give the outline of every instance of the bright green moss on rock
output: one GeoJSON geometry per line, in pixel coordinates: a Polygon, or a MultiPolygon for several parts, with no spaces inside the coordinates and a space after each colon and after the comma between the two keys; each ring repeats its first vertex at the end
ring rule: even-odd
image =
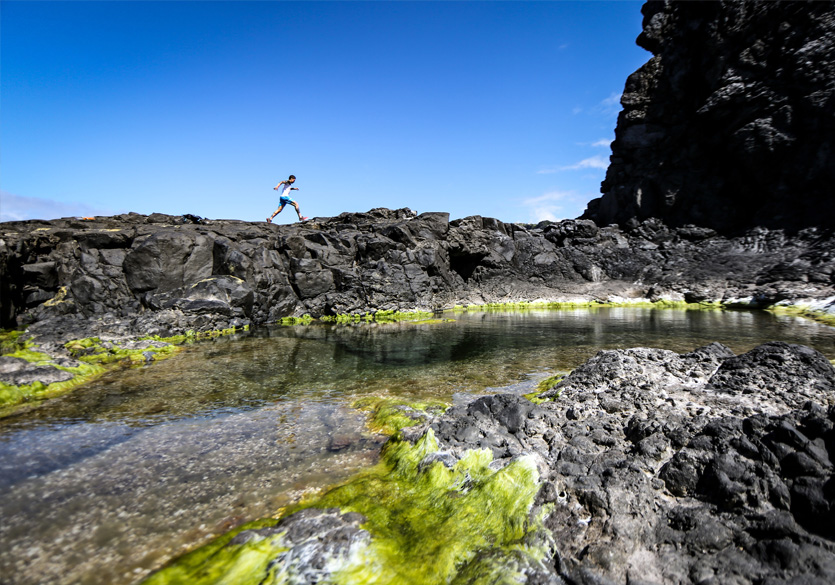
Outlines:
{"type": "Polygon", "coordinates": [[[96,337],[70,341],[64,346],[74,358],[86,363],[103,365],[115,363],[119,363],[124,366],[142,365],[150,361],[162,359],[180,351],[180,347],[167,341],[159,340],[146,340],[154,343],[135,348],[126,348],[116,343],[104,342],[96,337]]]}
{"type": "Polygon", "coordinates": [[[305,315],[301,317],[284,317],[278,322],[282,325],[305,325],[311,323],[314,319],[309,315],[305,315]]]}
{"type": "MultiPolygon", "coordinates": [[[[377,465],[315,499],[301,504],[289,513],[306,508],[339,508],[343,513],[356,512],[367,518],[362,528],[370,534],[370,541],[352,554],[327,560],[331,575],[328,583],[351,585],[370,583],[385,585],[437,585],[451,583],[489,584],[513,582],[519,566],[537,564],[548,554],[551,540],[542,525],[543,513],[531,517],[531,511],[539,486],[538,472],[532,459],[523,456],[498,471],[491,468],[492,454],[490,450],[469,450],[451,469],[439,462],[423,464],[439,447],[430,429],[416,444],[395,438],[388,442],[377,465]]],[[[180,559],[147,580],[149,585],[235,583],[239,585],[295,583],[279,564],[269,563],[288,548],[280,533],[275,536],[255,538],[241,544],[230,544],[230,535],[180,559]]]]}
{"type": "Polygon", "coordinates": [[[724,310],[725,306],[720,301],[707,301],[696,303],[690,303],[683,301],[662,300],[656,301],[643,300],[629,301],[592,301],[574,301],[552,302],[541,301],[532,302],[490,303],[479,305],[471,304],[464,307],[457,305],[452,309],[453,312],[472,311],[514,311],[537,310],[563,310],[613,308],[646,308],[692,310],[724,310]]]}
{"type": "Polygon", "coordinates": [[[368,424],[371,429],[377,432],[392,436],[403,428],[417,424],[425,420],[427,416],[441,414],[446,410],[449,405],[440,401],[406,402],[402,399],[377,397],[368,397],[357,400],[353,404],[354,408],[372,413],[368,424]]]}
{"type": "Polygon", "coordinates": [[[809,319],[831,326],[835,327],[835,314],[831,314],[820,310],[813,309],[807,306],[799,305],[793,306],[773,305],[766,309],[766,310],[774,314],[781,315],[791,315],[798,316],[809,319]]]}
{"type": "Polygon", "coordinates": [[[334,582],[349,584],[373,583],[390,584],[435,584],[448,583],[481,552],[491,550],[502,551],[520,545],[527,533],[533,529],[528,518],[538,487],[538,473],[532,459],[520,458],[498,472],[491,469],[492,453],[488,450],[470,450],[451,470],[437,461],[422,470],[420,465],[424,458],[439,449],[431,429],[417,444],[394,440],[388,444],[379,467],[342,486],[330,491],[315,504],[319,507],[337,507],[344,511],[359,512],[369,520],[363,527],[372,534],[371,542],[359,562],[349,563],[335,574],[334,582]]]}
{"type": "Polygon", "coordinates": [[[179,352],[184,344],[197,340],[235,333],[235,328],[200,333],[188,332],[184,335],[165,338],[154,336],[123,342],[107,342],[95,337],[73,340],[66,343],[64,347],[79,365],[67,366],[64,361],[37,350],[38,345],[28,340],[22,341],[25,331],[0,331],[0,344],[3,356],[22,359],[36,366],[48,366],[72,374],[72,379],[46,384],[40,381],[17,385],[0,382],[0,418],[9,415],[22,405],[34,405],[45,399],[62,395],[76,387],[89,382],[107,371],[119,367],[134,367],[167,358],[179,352]]]}
{"type": "Polygon", "coordinates": [[[544,379],[538,383],[536,389],[533,391],[524,395],[525,398],[536,404],[548,401],[550,399],[545,399],[539,398],[539,395],[551,389],[564,379],[567,374],[565,373],[559,373],[561,374],[554,375],[544,379]]]}
{"type": "Polygon", "coordinates": [[[142,583],[146,585],[157,585],[199,583],[230,584],[249,583],[248,575],[263,575],[268,569],[265,563],[270,562],[270,552],[274,554],[286,549],[272,539],[263,539],[248,546],[236,547],[227,547],[228,543],[242,531],[273,526],[277,521],[271,518],[256,521],[241,526],[217,538],[211,542],[182,557],[173,565],[152,575],[142,583]]]}
{"type": "Polygon", "coordinates": [[[409,311],[380,310],[354,314],[344,314],[323,316],[318,319],[323,322],[343,324],[365,322],[390,323],[403,321],[424,322],[444,322],[444,319],[433,319],[435,313],[426,311],[409,311]]]}

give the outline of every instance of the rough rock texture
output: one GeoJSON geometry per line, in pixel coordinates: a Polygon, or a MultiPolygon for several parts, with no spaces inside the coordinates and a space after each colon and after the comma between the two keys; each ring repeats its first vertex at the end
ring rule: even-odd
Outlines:
{"type": "Polygon", "coordinates": [[[406,439],[415,440],[431,427],[443,450],[431,458],[450,467],[469,448],[490,448],[499,466],[521,455],[535,455],[544,481],[537,503],[556,505],[546,524],[553,534],[558,551],[550,562],[555,575],[572,584],[637,583],[723,584],[832,583],[835,568],[835,370],[820,353],[802,346],[771,342],[737,357],[717,343],[687,354],[643,348],[600,352],[546,395],[559,397],[536,405],[514,394],[487,396],[454,408],[431,422],[403,431],[406,439]]]}
{"type": "MultiPolygon", "coordinates": [[[[72,373],[58,369],[50,365],[35,365],[24,359],[6,356],[0,356],[0,381],[12,385],[24,385],[39,382],[45,385],[57,382],[67,381],[75,377],[72,373]]],[[[70,366],[79,365],[71,362],[70,366]]]]}
{"type": "Polygon", "coordinates": [[[734,239],[721,236],[711,229],[688,226],[672,229],[653,218],[623,230],[614,226],[599,228],[590,220],[572,220],[528,226],[475,216],[449,222],[447,214],[378,209],[285,226],[227,220],[191,222],[179,216],[129,214],[86,221],[70,219],[2,223],[0,229],[0,326],[30,325],[29,332],[42,343],[96,335],[108,340],[147,334],[167,335],[271,322],[286,316],[343,314],[379,310],[434,310],[460,304],[529,300],[714,300],[745,306],[765,306],[780,302],[812,303],[835,312],[835,239],[832,232],[811,227],[791,237],[781,230],[755,228],[734,239]]]}
{"type": "Polygon", "coordinates": [[[835,173],[835,2],[787,2],[737,1],[683,2],[649,1],[643,6],[643,31],[637,42],[654,56],[626,80],[611,161],[602,189],[603,197],[591,202],[583,216],[604,225],[657,217],[671,225],[697,224],[731,234],[756,226],[796,230],[810,226],[831,227],[835,221],[835,199],[831,196],[835,173]]]}
{"type": "Polygon", "coordinates": [[[355,513],[342,514],[339,509],[307,509],[294,514],[284,519],[274,527],[242,531],[230,541],[229,546],[267,539],[278,539],[284,551],[276,555],[271,564],[281,565],[280,576],[288,583],[322,583],[333,573],[333,566],[338,564],[357,550],[367,544],[370,539],[370,534],[359,526],[366,521],[362,515],[355,513]]]}

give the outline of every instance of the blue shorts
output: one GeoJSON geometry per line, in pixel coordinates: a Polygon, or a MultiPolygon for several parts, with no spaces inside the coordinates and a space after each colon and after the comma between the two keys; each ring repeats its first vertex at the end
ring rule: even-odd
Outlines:
{"type": "Polygon", "coordinates": [[[280,205],[283,206],[289,203],[294,203],[294,201],[291,197],[284,195],[283,194],[280,198],[280,205]]]}

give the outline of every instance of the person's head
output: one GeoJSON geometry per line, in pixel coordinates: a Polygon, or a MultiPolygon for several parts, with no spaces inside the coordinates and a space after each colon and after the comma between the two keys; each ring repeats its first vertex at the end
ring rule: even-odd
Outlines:
{"type": "Polygon", "coordinates": [[[290,183],[293,183],[296,179],[295,175],[290,175],[288,179],[289,184],[290,183]]]}

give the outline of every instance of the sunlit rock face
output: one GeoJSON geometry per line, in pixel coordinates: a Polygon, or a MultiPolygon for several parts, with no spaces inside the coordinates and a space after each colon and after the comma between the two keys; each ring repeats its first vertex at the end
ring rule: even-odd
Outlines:
{"type": "Polygon", "coordinates": [[[821,228],[807,228],[791,236],[785,230],[753,229],[731,238],[712,229],[690,226],[672,228],[654,218],[622,227],[599,227],[587,219],[524,225],[475,216],[450,221],[447,213],[428,212],[418,215],[408,209],[377,209],[365,213],[348,213],[287,226],[229,220],[188,221],[182,216],[128,214],[85,221],[70,218],[48,221],[7,222],[0,225],[0,327],[28,326],[40,344],[92,337],[114,340],[137,335],[173,335],[275,322],[287,316],[332,316],[382,310],[438,310],[459,305],[527,301],[711,301],[733,306],[764,307],[780,302],[835,312],[835,235],[821,228]]]}
{"type": "Polygon", "coordinates": [[[759,2],[753,1],[681,2],[649,1],[643,6],[643,31],[636,42],[653,54],[647,63],[629,77],[624,89],[610,166],[601,188],[603,196],[591,202],[583,216],[604,225],[656,217],[673,226],[695,224],[730,233],[757,226],[795,230],[810,226],[831,227],[835,222],[835,198],[831,197],[835,176],[835,5],[831,2],[759,2]]]}

